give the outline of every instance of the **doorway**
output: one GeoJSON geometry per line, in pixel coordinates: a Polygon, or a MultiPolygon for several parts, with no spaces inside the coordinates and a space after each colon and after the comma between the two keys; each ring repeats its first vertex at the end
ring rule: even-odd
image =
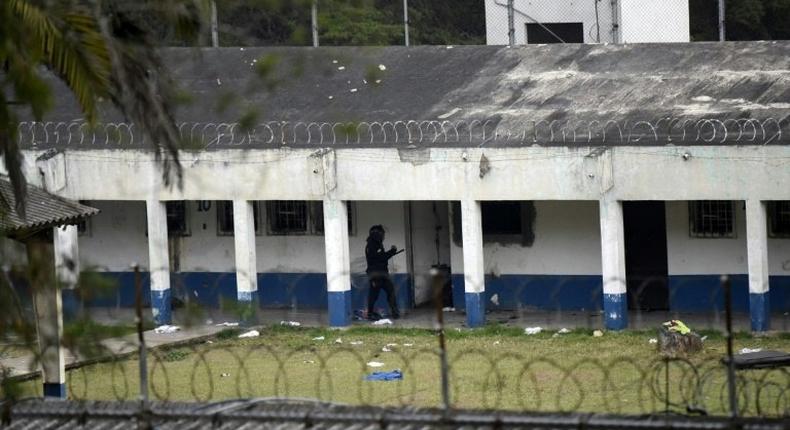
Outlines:
{"type": "Polygon", "coordinates": [[[650,311],[659,310],[668,310],[669,306],[666,219],[665,203],[661,201],[632,201],[623,203],[626,271],[627,288],[629,309],[650,311]]]}

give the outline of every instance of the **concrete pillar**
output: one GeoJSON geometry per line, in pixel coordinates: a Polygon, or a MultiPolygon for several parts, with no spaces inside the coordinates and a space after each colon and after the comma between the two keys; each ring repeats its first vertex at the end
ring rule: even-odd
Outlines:
{"type": "Polygon", "coordinates": [[[172,324],[171,303],[170,276],[168,245],[168,232],[166,208],[165,202],[156,200],[147,200],[147,219],[151,300],[151,306],[154,319],[156,325],[172,324]]]}
{"type": "Polygon", "coordinates": [[[758,200],[746,200],[746,209],[747,243],[751,327],[753,331],[766,331],[770,329],[769,278],[766,203],[758,200]]]}
{"type": "Polygon", "coordinates": [[[241,307],[243,321],[253,322],[255,313],[255,306],[257,299],[256,241],[254,211],[254,202],[242,200],[233,200],[234,239],[235,249],[235,258],[237,282],[237,299],[241,307]]]}
{"type": "Polygon", "coordinates": [[[615,200],[603,199],[599,202],[601,233],[603,296],[603,302],[605,327],[610,330],[621,330],[626,328],[628,324],[628,310],[626,290],[626,274],[623,214],[622,202],[615,200]]]}
{"type": "Polygon", "coordinates": [[[65,371],[65,362],[61,339],[63,332],[62,303],[57,281],[55,277],[53,240],[51,231],[46,231],[37,234],[26,242],[27,248],[31,286],[38,341],[40,350],[40,356],[43,384],[43,393],[45,397],[66,398],[65,371]]]}
{"type": "Polygon", "coordinates": [[[350,324],[351,316],[351,287],[347,205],[341,200],[325,198],[323,202],[325,243],[329,322],[331,327],[343,327],[350,324]]]}
{"type": "Polygon", "coordinates": [[[61,227],[56,227],[53,229],[54,237],[54,255],[56,275],[61,289],[62,301],[64,316],[68,319],[76,316],[79,309],[79,303],[76,290],[75,289],[78,283],[80,270],[79,258],[78,235],[78,228],[75,224],[61,227]]]}
{"type": "Polygon", "coordinates": [[[465,303],[468,327],[478,327],[485,324],[485,288],[482,219],[481,202],[473,200],[462,200],[461,205],[461,218],[464,271],[465,303]]]}

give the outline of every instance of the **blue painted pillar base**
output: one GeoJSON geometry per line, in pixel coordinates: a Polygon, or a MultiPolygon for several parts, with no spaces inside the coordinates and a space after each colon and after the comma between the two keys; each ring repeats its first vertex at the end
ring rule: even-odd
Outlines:
{"type": "Polygon", "coordinates": [[[770,307],[769,292],[761,294],[750,293],[750,311],[751,327],[752,331],[757,332],[767,331],[770,330],[770,307]]]}
{"type": "Polygon", "coordinates": [[[329,323],[330,327],[345,327],[350,325],[352,312],[351,291],[347,290],[348,291],[336,292],[328,292],[328,303],[329,323]]]}
{"type": "Polygon", "coordinates": [[[66,399],[66,383],[43,383],[43,393],[44,397],[51,398],[66,399]]]}
{"type": "Polygon", "coordinates": [[[258,305],[258,291],[247,292],[239,291],[237,294],[237,303],[238,307],[237,310],[240,324],[246,326],[254,325],[258,323],[258,317],[257,313],[258,305]]]}
{"type": "Polygon", "coordinates": [[[465,306],[467,321],[467,326],[471,328],[480,327],[485,325],[485,304],[484,293],[465,293],[465,306]]]}
{"type": "Polygon", "coordinates": [[[167,289],[168,290],[151,290],[151,305],[154,321],[156,326],[167,325],[172,324],[171,290],[167,289]]]}
{"type": "Polygon", "coordinates": [[[628,313],[627,294],[603,294],[604,323],[607,330],[622,330],[627,328],[628,324],[628,313]]]}
{"type": "Polygon", "coordinates": [[[72,321],[78,317],[80,307],[78,295],[76,289],[61,289],[61,295],[62,303],[63,317],[65,321],[72,321]]]}

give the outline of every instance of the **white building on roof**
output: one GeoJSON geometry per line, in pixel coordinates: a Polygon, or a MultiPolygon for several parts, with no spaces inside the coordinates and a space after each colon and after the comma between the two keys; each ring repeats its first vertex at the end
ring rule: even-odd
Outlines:
{"type": "MultiPolygon", "coordinates": [[[[514,0],[514,44],[579,43],[661,43],[690,41],[689,0],[514,0]]],[[[509,45],[508,0],[485,0],[487,45],[509,45]]]]}

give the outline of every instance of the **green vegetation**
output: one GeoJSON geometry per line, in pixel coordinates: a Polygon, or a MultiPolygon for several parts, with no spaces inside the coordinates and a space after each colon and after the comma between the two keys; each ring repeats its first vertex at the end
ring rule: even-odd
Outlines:
{"type": "MultiPolygon", "coordinates": [[[[305,397],[352,404],[440,406],[440,375],[436,335],[429,330],[358,328],[341,331],[322,329],[297,329],[277,326],[263,329],[260,338],[237,339],[238,331],[227,331],[208,342],[151,351],[149,355],[151,396],[172,400],[217,400],[241,397],[305,397]],[[402,369],[405,380],[398,382],[364,382],[363,377],[372,371],[402,369]],[[384,363],[380,368],[367,367],[370,360],[384,363]]],[[[667,367],[648,340],[656,335],[652,332],[607,333],[602,337],[594,337],[591,330],[579,330],[560,335],[548,332],[526,337],[521,329],[491,325],[481,330],[448,331],[447,340],[451,373],[451,398],[455,407],[530,410],[640,413],[664,410],[663,395],[667,367]]],[[[704,352],[688,361],[674,361],[669,364],[671,410],[686,412],[687,399],[694,398],[693,406],[718,414],[726,413],[725,372],[719,361],[725,352],[724,337],[709,332],[704,352]]],[[[133,399],[137,394],[137,358],[88,366],[70,372],[70,395],[75,398],[102,399],[133,399]]],[[[758,337],[742,334],[737,336],[736,348],[790,349],[787,337],[758,337]]],[[[740,375],[787,384],[781,372],[751,371],[740,375]]],[[[777,393],[763,389],[761,412],[768,404],[776,408],[777,393]]],[[[747,385],[745,389],[750,391],[746,408],[749,413],[756,413],[755,385],[747,385]]],[[[38,387],[32,381],[27,387],[38,387]]]]}

